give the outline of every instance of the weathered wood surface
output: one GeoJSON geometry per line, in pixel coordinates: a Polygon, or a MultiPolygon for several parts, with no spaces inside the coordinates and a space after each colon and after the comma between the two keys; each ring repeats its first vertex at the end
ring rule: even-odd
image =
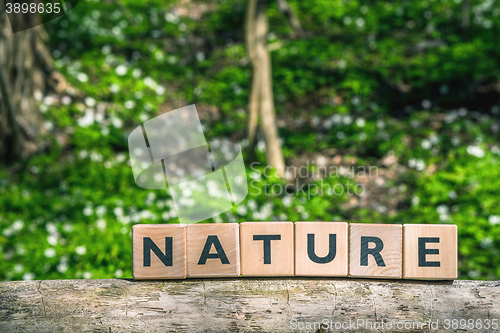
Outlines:
{"type": "MultiPolygon", "coordinates": [[[[445,331],[441,325],[445,319],[500,319],[500,281],[455,281],[443,282],[391,281],[348,279],[303,279],[299,278],[271,279],[239,279],[194,279],[154,282],[111,279],[107,280],[72,280],[9,282],[0,283],[0,332],[189,332],[239,332],[262,331],[269,332],[296,331],[290,321],[296,319],[298,323],[329,321],[342,323],[362,319],[372,322],[426,322],[439,320],[439,330],[422,329],[418,332],[432,332],[445,331]]],[[[356,330],[351,325],[350,329],[329,330],[347,332],[378,331],[362,326],[356,330]]],[[[416,329],[391,329],[386,332],[412,332],[416,329]]],[[[475,329],[466,329],[461,331],[482,331],[475,329]]],[[[310,332],[316,329],[302,329],[310,332]]]]}

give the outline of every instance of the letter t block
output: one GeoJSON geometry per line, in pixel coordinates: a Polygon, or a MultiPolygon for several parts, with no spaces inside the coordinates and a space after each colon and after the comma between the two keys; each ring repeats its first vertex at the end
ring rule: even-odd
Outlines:
{"type": "Polygon", "coordinates": [[[132,231],[133,263],[133,275],[134,279],[182,279],[186,278],[186,226],[178,224],[160,224],[154,225],[138,224],[133,226],[132,231]]]}
{"type": "Polygon", "coordinates": [[[240,224],[241,264],[241,271],[243,276],[293,276],[294,272],[294,248],[293,229],[294,227],[292,222],[244,222],[240,224]]]}

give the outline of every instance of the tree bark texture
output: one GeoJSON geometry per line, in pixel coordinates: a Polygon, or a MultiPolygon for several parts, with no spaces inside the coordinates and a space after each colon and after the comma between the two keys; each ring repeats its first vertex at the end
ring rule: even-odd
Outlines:
{"type": "MultiPolygon", "coordinates": [[[[61,92],[66,89],[67,84],[62,76],[55,70],[51,55],[44,43],[49,39],[42,25],[15,33],[13,33],[7,15],[5,11],[0,13],[0,158],[1,162],[8,162],[22,158],[29,155],[38,149],[40,144],[40,136],[46,132],[43,126],[43,118],[39,111],[38,103],[35,99],[34,95],[44,96],[51,92],[61,92]]],[[[28,20],[34,20],[34,15],[19,16],[28,20]]],[[[12,22],[17,25],[24,22],[12,22]]]]}
{"type": "MultiPolygon", "coordinates": [[[[283,279],[240,278],[236,279],[195,279],[154,282],[111,279],[107,280],[69,280],[0,282],[0,332],[225,332],[244,332],[261,331],[268,332],[311,331],[321,332],[322,330],[294,329],[290,322],[320,322],[324,319],[341,322],[355,321],[361,319],[372,322],[418,322],[439,321],[439,329],[423,329],[418,332],[466,332],[495,331],[473,328],[446,330],[443,325],[445,319],[486,320],[500,319],[500,281],[463,281],[433,282],[344,279],[289,278],[283,279]]],[[[352,328],[327,331],[358,332],[373,332],[377,330],[360,327],[352,328]]],[[[393,329],[386,332],[410,332],[418,330],[406,329],[393,329]]]]}

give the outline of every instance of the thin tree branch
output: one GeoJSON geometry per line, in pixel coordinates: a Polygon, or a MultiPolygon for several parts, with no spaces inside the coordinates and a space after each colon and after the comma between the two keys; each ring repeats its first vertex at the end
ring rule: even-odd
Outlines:
{"type": "Polygon", "coordinates": [[[300,22],[293,9],[287,2],[286,0],[277,0],[278,5],[279,9],[288,19],[293,30],[292,31],[292,38],[303,38],[305,35],[305,33],[301,26],[300,22]]]}
{"type": "Polygon", "coordinates": [[[256,57],[255,48],[255,19],[256,11],[258,0],[247,0],[247,6],[245,20],[245,39],[247,52],[251,62],[255,61],[256,57]]]}
{"type": "Polygon", "coordinates": [[[267,46],[268,20],[266,12],[266,0],[259,0],[257,6],[255,25],[257,62],[254,64],[258,69],[260,82],[257,83],[260,88],[259,113],[261,120],[260,125],[266,146],[266,159],[268,165],[275,168],[278,175],[282,175],[285,165],[277,128],[272,85],[272,68],[270,55],[267,46]]]}
{"type": "Polygon", "coordinates": [[[470,7],[469,0],[464,0],[462,1],[461,12],[461,27],[463,31],[468,30],[468,29],[470,25],[470,13],[469,15],[470,7]]]}
{"type": "Polygon", "coordinates": [[[247,137],[248,143],[248,159],[251,161],[255,160],[255,143],[258,121],[259,107],[260,103],[261,87],[259,83],[260,79],[260,74],[256,50],[256,35],[255,26],[256,12],[258,0],[248,0],[245,21],[245,39],[247,52],[252,68],[252,80],[249,101],[249,112],[248,133],[247,137]]]}
{"type": "Polygon", "coordinates": [[[114,0],[115,4],[119,7],[120,11],[124,14],[125,18],[128,20],[130,24],[134,26],[138,24],[137,23],[133,15],[126,5],[124,5],[121,0],[114,0]]]}

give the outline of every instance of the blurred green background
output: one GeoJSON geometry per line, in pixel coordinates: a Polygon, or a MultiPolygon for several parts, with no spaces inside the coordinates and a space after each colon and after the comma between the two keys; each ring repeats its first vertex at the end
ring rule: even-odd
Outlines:
{"type": "MultiPolygon", "coordinates": [[[[266,221],[270,220],[399,223],[457,223],[459,234],[459,277],[467,279],[498,279],[500,275],[500,143],[499,139],[500,103],[500,1],[488,0],[433,0],[391,1],[289,0],[306,34],[300,38],[290,38],[291,26],[275,1],[268,1],[269,32],[267,38],[271,50],[274,99],[284,158],[288,166],[308,165],[312,173],[318,165],[378,167],[378,177],[353,181],[352,177],[329,177],[322,181],[354,189],[355,182],[365,185],[364,195],[317,195],[309,198],[298,190],[288,195],[265,195],[250,188],[249,197],[236,208],[208,222],[266,221]]],[[[131,277],[131,225],[138,223],[179,223],[169,194],[160,190],[146,190],[136,186],[129,163],[127,136],[133,128],[156,115],[187,105],[196,104],[207,139],[224,138],[246,145],[251,69],[244,45],[245,0],[187,1],[144,0],[82,1],[69,13],[44,25],[49,37],[46,43],[58,69],[74,89],[73,93],[36,96],[50,147],[26,160],[1,164],[0,171],[0,280],[131,277]]],[[[285,184],[290,180],[260,175],[248,166],[248,181],[258,188],[271,184],[285,184]]],[[[262,167],[266,165],[265,146],[259,134],[256,157],[262,167]]],[[[311,176],[300,183],[320,183],[320,179],[311,176]]]]}

